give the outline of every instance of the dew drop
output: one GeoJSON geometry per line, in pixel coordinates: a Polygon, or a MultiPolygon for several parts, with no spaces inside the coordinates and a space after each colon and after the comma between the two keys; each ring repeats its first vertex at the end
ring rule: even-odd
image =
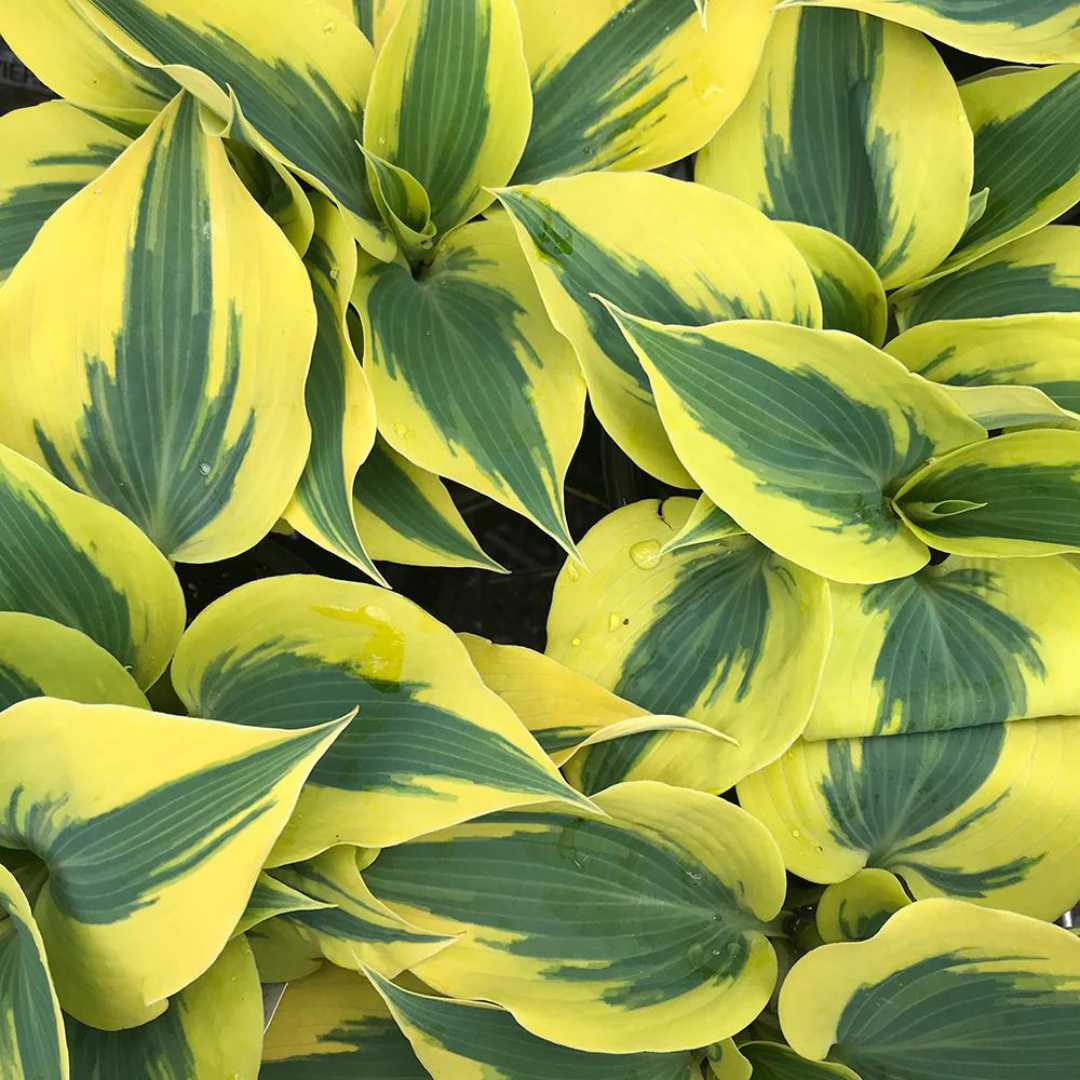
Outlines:
{"type": "Polygon", "coordinates": [[[207,240],[211,239],[212,233],[212,226],[210,222],[205,222],[201,228],[202,237],[207,240]]]}
{"type": "Polygon", "coordinates": [[[100,196],[102,193],[102,189],[98,188],[94,188],[92,193],[96,196],[100,196]]]}
{"type": "Polygon", "coordinates": [[[332,21],[328,21],[327,23],[323,24],[322,29],[322,33],[331,33],[335,30],[336,24],[332,21]]]}
{"type": "Polygon", "coordinates": [[[704,875],[701,871],[693,869],[687,869],[685,872],[685,876],[690,885],[697,886],[701,884],[704,879],[704,875]]]}
{"type": "Polygon", "coordinates": [[[577,564],[571,561],[567,565],[567,577],[572,583],[580,580],[581,572],[577,564]]]}
{"type": "Polygon", "coordinates": [[[791,834],[793,838],[797,839],[801,838],[801,831],[798,829],[792,829],[791,834]]]}
{"type": "Polygon", "coordinates": [[[622,617],[617,613],[613,612],[609,615],[607,627],[609,632],[614,632],[619,629],[622,624],[622,617]]]}
{"type": "Polygon", "coordinates": [[[630,547],[630,556],[636,565],[643,569],[650,570],[656,567],[661,558],[659,541],[654,540],[649,540],[636,543],[630,547]]]}
{"type": "Polygon", "coordinates": [[[336,267],[331,268],[329,276],[330,276],[331,280],[337,281],[340,277],[340,270],[336,267]]]}
{"type": "Polygon", "coordinates": [[[571,640],[571,646],[577,648],[575,647],[580,647],[582,643],[582,639],[580,637],[576,637],[571,640]]]}
{"type": "Polygon", "coordinates": [[[376,605],[367,605],[364,609],[364,613],[370,618],[377,621],[385,621],[389,618],[386,610],[376,605]]]}
{"type": "Polygon", "coordinates": [[[199,466],[199,471],[204,477],[209,475],[211,473],[212,467],[209,462],[202,462],[199,466]]]}
{"type": "Polygon", "coordinates": [[[694,968],[700,967],[705,958],[705,947],[699,943],[694,943],[689,948],[686,955],[690,965],[694,968]]]}
{"type": "Polygon", "coordinates": [[[403,422],[395,422],[393,426],[394,432],[400,437],[404,438],[408,433],[409,429],[403,422]]]}

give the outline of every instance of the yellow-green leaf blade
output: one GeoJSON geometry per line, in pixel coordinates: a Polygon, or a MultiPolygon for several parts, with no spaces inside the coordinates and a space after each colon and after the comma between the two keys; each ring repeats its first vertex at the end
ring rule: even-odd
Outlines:
{"type": "Polygon", "coordinates": [[[379,848],[498,809],[563,798],[581,805],[583,800],[569,788],[525,728],[496,695],[484,687],[454,634],[408,601],[374,586],[297,575],[251,583],[212,605],[189,627],[171,668],[176,689],[190,711],[241,724],[286,729],[360,711],[313,773],[296,814],[274,851],[274,866],[307,858],[341,842],[379,848]]]}
{"type": "Polygon", "coordinates": [[[200,1077],[227,1077],[231,1080],[255,1080],[258,1074],[263,1027],[262,992],[250,946],[241,937],[228,945],[209,970],[172,1000],[168,1011],[154,1021],[130,1031],[114,1032],[100,1031],[68,1018],[68,1041],[74,1076],[103,1080],[125,1080],[136,1077],[153,1077],[157,1080],[193,1080],[200,1077]]]}
{"type": "Polygon", "coordinates": [[[779,761],[738,785],[741,804],[771,830],[791,872],[818,882],[842,882],[865,866],[888,870],[901,877],[916,898],[951,896],[1048,919],[1056,918],[1073,904],[1080,889],[1077,831],[1078,811],[1070,793],[1079,753],[1073,744],[1080,726],[1076,719],[1049,718],[955,730],[854,740],[799,742],[779,761]]]}
{"type": "Polygon", "coordinates": [[[749,536],[738,536],[661,556],[661,544],[680,529],[694,504],[687,498],[639,502],[608,515],[585,538],[580,548],[588,570],[568,562],[557,580],[548,622],[548,655],[647,712],[693,718],[736,739],[737,745],[681,731],[637,735],[588,750],[573,760],[569,775],[590,793],[624,780],[657,780],[717,793],[779,756],[800,734],[810,714],[828,647],[830,620],[826,582],[772,554],[749,536]]]}
{"type": "Polygon", "coordinates": [[[132,523],[118,512],[74,492],[33,463],[0,446],[0,609],[43,617],[82,632],[128,668],[139,687],[151,686],[168,662],[185,625],[185,605],[180,583],[167,561],[132,523]]]}
{"type": "Polygon", "coordinates": [[[922,468],[897,494],[895,504],[907,523],[926,542],[943,551],[972,556],[1041,556],[1080,550],[1080,432],[1063,430],[1034,430],[1009,433],[992,440],[957,450],[922,468]]]}
{"type": "Polygon", "coordinates": [[[941,1074],[943,1064],[957,1080],[1000,1080],[1017,1075],[1029,1080],[1055,1080],[1075,1062],[1080,1046],[1080,941],[1062,929],[1019,916],[976,909],[956,901],[928,901],[910,906],[893,917],[879,935],[865,943],[828,945],[798,961],[781,991],[780,1016],[786,1038],[801,1055],[817,1060],[828,1053],[863,1076],[884,1075],[901,1080],[941,1074]]]}
{"type": "Polygon", "coordinates": [[[260,873],[242,917],[233,932],[233,938],[282,915],[301,911],[320,910],[333,906],[322,901],[313,899],[286,885],[266,873],[260,873]]]}
{"type": "Polygon", "coordinates": [[[521,29],[514,0],[407,0],[377,57],[365,121],[365,148],[412,173],[430,197],[431,219],[441,235],[483,210],[495,197],[485,189],[506,184],[519,160],[529,132],[532,108],[528,69],[522,49],[521,29]]]}
{"type": "Polygon", "coordinates": [[[697,158],[696,180],[745,200],[776,219],[818,226],[843,238],[874,266],[886,289],[904,285],[932,271],[959,242],[967,221],[972,175],[972,135],[953,79],[930,43],[910,29],[852,12],[809,7],[778,11],[755,82],[741,107],[697,158]],[[929,199],[936,212],[924,213],[929,199]]]}
{"type": "Polygon", "coordinates": [[[42,105],[9,113],[0,123],[0,285],[29,247],[44,222],[67,200],[100,175],[125,148],[130,140],[100,121],[63,102],[48,102],[42,105]]]}
{"type": "Polygon", "coordinates": [[[421,467],[464,484],[527,516],[572,553],[573,545],[565,519],[563,481],[583,426],[585,387],[571,349],[549,320],[508,220],[486,220],[463,226],[439,244],[434,262],[417,277],[399,264],[373,264],[360,272],[354,301],[363,318],[365,367],[375,395],[380,433],[392,448],[421,467]]]}
{"type": "MultiPolygon", "coordinates": [[[[809,1061],[782,1044],[755,1041],[741,1044],[738,1051],[752,1073],[747,1073],[745,1080],[750,1080],[750,1075],[757,1080],[863,1080],[845,1066],[824,1062],[809,1061]]],[[[716,1073],[717,1080],[729,1080],[722,1071],[716,1073]]]]}
{"type": "Polygon", "coordinates": [[[296,491],[283,516],[297,531],[357,567],[379,583],[384,583],[359,535],[354,509],[353,489],[358,470],[373,447],[376,434],[375,404],[367,379],[352,347],[346,317],[357,267],[356,245],[339,210],[325,197],[314,197],[315,233],[305,258],[317,315],[317,330],[305,390],[306,411],[312,427],[311,449],[296,491]]]}
{"type": "Polygon", "coordinates": [[[64,1032],[64,1022],[53,986],[44,944],[32,913],[31,905],[15,878],[0,865],[0,1056],[5,1076],[17,1080],[23,1077],[44,1080],[68,1080],[69,1064],[64,1032]]]}
{"type": "Polygon", "coordinates": [[[563,1045],[596,1053],[666,1052],[700,1046],[735,1033],[764,1008],[775,981],[777,960],[762,931],[779,912],[783,891],[782,865],[763,827],[735,806],[704,794],[653,783],[631,783],[607,789],[595,801],[611,818],[586,817],[555,808],[505,813],[383,851],[363,875],[376,896],[419,925],[465,937],[416,968],[417,975],[440,992],[462,998],[482,997],[506,1007],[525,1030],[563,1045]]]}
{"type": "Polygon", "coordinates": [[[736,321],[699,328],[666,326],[616,313],[623,330],[649,374],[661,414],[677,451],[708,496],[757,539],[791,561],[837,581],[875,582],[910,574],[928,562],[928,550],[899,519],[888,498],[906,477],[931,456],[986,438],[986,431],[965,415],[942,390],[908,373],[899,362],[851,335],[777,323],[736,321]]]}
{"type": "Polygon", "coordinates": [[[517,0],[533,86],[534,116],[529,140],[513,181],[532,184],[555,176],[602,169],[645,170],[679,159],[700,148],[732,112],[748,88],[768,31],[771,5],[765,0],[709,0],[701,16],[684,0],[610,0],[588,5],[571,0],[517,0]]]}
{"type": "Polygon", "coordinates": [[[861,870],[845,881],[828,886],[821,896],[816,913],[816,924],[819,934],[826,943],[837,943],[843,941],[862,941],[874,936],[891,916],[912,902],[900,881],[888,871],[873,868],[861,870]]]}
{"type": "Polygon", "coordinates": [[[373,983],[414,1048],[414,1052],[432,1075],[463,1080],[478,1073],[494,1080],[620,1080],[632,1075],[637,1080],[692,1080],[694,1061],[689,1053],[653,1054],[589,1054],[540,1039],[517,1024],[510,1012],[488,1006],[412,992],[372,973],[373,983]]]}
{"type": "Polygon", "coordinates": [[[220,140],[204,131],[195,99],[182,93],[98,181],[70,200],[49,220],[0,293],[0,342],[9,390],[0,406],[0,417],[8,444],[47,466],[58,478],[127,514],[168,556],[182,561],[211,562],[243,551],[263,537],[281,513],[304,466],[310,435],[301,395],[314,335],[314,310],[302,265],[291,245],[259,208],[232,169],[220,140]],[[101,281],[99,289],[86,289],[86,280],[101,281]]]}
{"type": "Polygon", "coordinates": [[[161,1015],[168,998],[207,970],[237,923],[272,844],[291,813],[308,772],[342,728],[340,724],[281,734],[109,705],[89,706],[43,698],[18,703],[4,713],[5,752],[0,769],[0,846],[30,849],[44,862],[50,874],[34,910],[49,952],[58,996],[65,1011],[91,1026],[112,1030],[136,1026],[161,1015]]]}
{"type": "Polygon", "coordinates": [[[685,522],[677,532],[661,546],[661,555],[738,535],[744,531],[727,513],[719,508],[706,495],[700,495],[685,522]]]}
{"type": "Polygon", "coordinates": [[[822,6],[850,8],[904,24],[968,53],[1021,63],[1037,64],[1066,60],[1080,60],[1080,29],[1073,0],[1044,0],[1035,4],[1029,0],[1006,0],[996,3],[966,3],[955,0],[787,0],[779,6],[822,6]]]}
{"type": "Polygon", "coordinates": [[[461,515],[446,487],[436,475],[415,465],[395,451],[380,436],[357,475],[353,490],[356,519],[366,547],[373,559],[418,566],[466,566],[504,573],[504,569],[484,552],[461,515]]]}
{"type": "Polygon", "coordinates": [[[1037,559],[982,559],[953,556],[906,578],[870,586],[832,584],[833,638],[820,689],[804,736],[819,739],[944,730],[1042,716],[1080,714],[1080,673],[1074,671],[1071,611],[1080,601],[1080,566],[1063,555],[1037,559]]]}
{"type": "Polygon", "coordinates": [[[596,295],[600,295],[636,315],[667,322],[697,325],[732,318],[769,318],[818,326],[821,321],[821,303],[810,271],[792,243],[758,213],[737,201],[701,187],[653,174],[600,173],[504,191],[499,194],[513,221],[553,323],[572,342],[588,383],[591,402],[598,418],[622,449],[642,468],[675,487],[695,486],[664,431],[645,371],[596,295]]]}

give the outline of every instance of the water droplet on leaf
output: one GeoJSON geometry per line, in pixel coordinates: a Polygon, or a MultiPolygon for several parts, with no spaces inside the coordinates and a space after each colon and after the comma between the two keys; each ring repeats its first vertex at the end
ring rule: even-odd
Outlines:
{"type": "Polygon", "coordinates": [[[656,567],[660,560],[660,544],[653,539],[636,543],[630,547],[630,558],[642,569],[650,570],[656,567]]]}

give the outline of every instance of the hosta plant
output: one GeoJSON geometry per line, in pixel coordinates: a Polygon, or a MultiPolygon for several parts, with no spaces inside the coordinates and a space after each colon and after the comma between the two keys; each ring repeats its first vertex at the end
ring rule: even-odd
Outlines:
{"type": "Polygon", "coordinates": [[[1080,228],[1063,222],[1080,199],[1080,6],[1062,0],[292,0],[2,0],[0,34],[59,98],[0,120],[0,1079],[10,1080],[319,1080],[1060,1080],[1080,1068],[1080,940],[1058,924],[1080,894],[1080,228]],[[510,636],[452,614],[448,626],[418,605],[464,574],[541,579],[557,547],[544,652],[523,621],[510,636]],[[989,60],[959,84],[935,41],[989,60]],[[498,548],[473,531],[495,504],[498,548]]]}

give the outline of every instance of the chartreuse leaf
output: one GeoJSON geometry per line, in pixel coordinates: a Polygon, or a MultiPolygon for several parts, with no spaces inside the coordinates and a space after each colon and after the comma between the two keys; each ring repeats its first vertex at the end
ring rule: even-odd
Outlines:
{"type": "Polygon", "coordinates": [[[4,754],[0,768],[0,846],[28,849],[45,862],[50,877],[34,906],[63,1008],[84,1023],[111,1030],[140,1025],[163,1013],[168,998],[206,971],[237,923],[272,844],[291,813],[307,773],[341,729],[340,723],[284,735],[117,706],[87,706],[45,698],[21,702],[4,713],[4,754]]]}
{"type": "Polygon", "coordinates": [[[989,432],[1020,427],[1048,427],[1080,430],[1080,414],[1064,409],[1039,388],[1028,386],[1003,385],[947,386],[943,388],[960,408],[989,432]]]}
{"type": "Polygon", "coordinates": [[[857,1075],[845,1066],[832,1063],[807,1060],[783,1044],[759,1041],[741,1043],[737,1051],[749,1070],[742,1075],[735,1073],[730,1075],[713,1067],[717,1080],[750,1080],[751,1075],[756,1080],[862,1080],[857,1075]]]}
{"type": "MultiPolygon", "coordinates": [[[[1076,421],[1080,412],[1080,317],[1071,313],[1038,313],[930,322],[916,325],[892,340],[886,349],[913,371],[938,383],[965,388],[1034,388],[1042,394],[1017,401],[1053,422],[1076,421]]],[[[963,404],[963,395],[954,395],[954,399],[963,404]]]]}
{"type": "Polygon", "coordinates": [[[771,3],[766,0],[708,0],[701,15],[685,0],[612,0],[586,5],[573,0],[517,0],[533,86],[534,116],[528,144],[514,176],[516,183],[534,183],[556,176],[603,169],[645,170],[680,159],[700,148],[733,112],[750,83],[769,29],[771,3]]]}
{"type": "Polygon", "coordinates": [[[257,581],[231,592],[202,613],[185,633],[171,668],[174,685],[190,712],[242,724],[291,730],[359,709],[359,713],[312,774],[297,811],[274,851],[273,866],[308,858],[342,842],[379,848],[495,810],[555,799],[589,805],[567,786],[524,726],[492,691],[486,689],[454,634],[409,601],[373,586],[300,575],[257,581]]]}
{"type": "Polygon", "coordinates": [[[486,685],[497,693],[526,725],[549,756],[560,767],[584,747],[644,733],[677,730],[690,731],[737,742],[715,729],[680,716],[656,716],[611,693],[589,678],[541,653],[523,647],[496,645],[484,638],[462,633],[461,638],[486,685]]]}
{"type": "Polygon", "coordinates": [[[508,182],[528,139],[532,110],[529,72],[522,49],[521,29],[514,0],[407,0],[380,50],[375,67],[364,125],[364,147],[413,175],[430,197],[431,220],[440,235],[475,216],[495,199],[488,189],[508,182]]]}
{"type": "Polygon", "coordinates": [[[35,697],[53,697],[93,704],[115,703],[138,708],[149,708],[147,701],[132,677],[114,657],[79,631],[34,615],[15,612],[0,612],[0,711],[20,701],[35,697]]]}
{"type": "Polygon", "coordinates": [[[661,556],[661,544],[680,530],[695,504],[688,498],[673,498],[665,502],[643,501],[610,514],[589,532],[580,549],[588,571],[568,562],[557,579],[548,624],[548,655],[643,709],[660,714],[691,717],[736,739],[738,745],[682,731],[638,735],[589,750],[572,762],[570,775],[588,793],[625,780],[657,780],[718,793],[779,756],[799,736],[809,716],[828,648],[830,629],[828,589],[826,581],[778,557],[749,536],[737,536],[661,556]]]}
{"type": "Polygon", "coordinates": [[[406,0],[330,0],[336,7],[352,16],[355,22],[377,51],[380,49],[406,0]]]}
{"type": "Polygon", "coordinates": [[[690,1080],[694,1075],[695,1061],[688,1051],[660,1054],[607,1054],[587,1053],[540,1039],[519,1025],[508,1011],[480,1004],[420,994],[394,984],[372,971],[370,977],[419,1059],[431,1075],[446,1080],[468,1080],[480,1076],[494,1080],[594,1080],[690,1080]]]}
{"type": "Polygon", "coordinates": [[[963,319],[968,320],[1049,312],[1080,312],[1080,227],[1049,225],[998,248],[981,258],[905,297],[895,305],[900,329],[906,330],[923,323],[963,319]]]}
{"type": "Polygon", "coordinates": [[[696,180],[757,206],[772,218],[817,226],[843,238],[873,266],[887,289],[899,287],[932,271],[958,243],[967,223],[972,177],[972,134],[952,76],[930,43],[913,30],[854,12],[801,8],[777,12],[759,71],[743,104],[696,159],[696,180]]]}
{"type": "Polygon", "coordinates": [[[1002,0],[992,3],[969,0],[782,0],[781,7],[789,5],[843,7],[858,10],[909,26],[965,52],[1024,63],[1045,63],[1063,60],[1080,60],[1080,23],[1077,19],[1074,0],[1002,0]]]}
{"type": "Polygon", "coordinates": [[[662,545],[660,553],[664,554],[742,534],[744,530],[724,511],[719,508],[706,495],[700,495],[682,527],[662,545]]]}
{"type": "Polygon", "coordinates": [[[935,276],[963,267],[1013,240],[1027,235],[1064,213],[1080,199],[1080,66],[1061,64],[1039,69],[1001,68],[967,82],[959,88],[964,107],[975,134],[975,167],[973,190],[990,189],[984,215],[967,230],[959,246],[942,265],[935,276]]]}
{"type": "Polygon", "coordinates": [[[234,95],[250,125],[258,133],[262,150],[289,166],[342,207],[358,240],[372,253],[389,259],[394,253],[394,241],[381,221],[369,188],[364,160],[356,145],[362,139],[363,110],[373,65],[373,49],[351,20],[325,0],[285,4],[271,20],[259,0],[234,0],[208,8],[204,0],[78,0],[95,27],[139,63],[163,69],[222,116],[230,116],[230,94],[234,95]]]}
{"type": "Polygon", "coordinates": [[[317,973],[289,985],[266,1035],[260,1080],[308,1080],[337,1077],[369,1077],[375,1080],[429,1080],[429,1073],[423,1068],[382,998],[364,976],[329,965],[317,973]]]}
{"type": "Polygon", "coordinates": [[[819,934],[826,943],[835,943],[843,941],[862,941],[874,936],[894,913],[909,905],[911,901],[900,880],[886,870],[872,868],[859,871],[846,881],[831,885],[823,892],[816,911],[816,923],[819,934]]]}
{"type": "Polygon", "coordinates": [[[1074,655],[1074,625],[1071,613],[1080,605],[1080,565],[1063,556],[1034,559],[981,559],[953,556],[912,576],[869,586],[832,584],[833,636],[821,686],[804,737],[820,739],[943,730],[1032,717],[1080,714],[1080,673],[1070,658],[1074,655]]]}
{"type": "Polygon", "coordinates": [[[711,1080],[751,1080],[753,1068],[732,1039],[726,1039],[707,1048],[708,1065],[704,1074],[711,1080]]]}
{"type": "Polygon", "coordinates": [[[438,244],[434,261],[415,276],[404,265],[373,263],[360,269],[354,301],[363,319],[365,367],[376,397],[380,433],[395,450],[421,467],[464,484],[527,516],[572,553],[573,545],[565,519],[563,480],[583,427],[585,387],[572,350],[550,321],[508,221],[486,220],[464,226],[438,244]]]}
{"type": "Polygon", "coordinates": [[[325,964],[325,959],[318,944],[311,935],[304,933],[297,923],[281,918],[273,918],[261,922],[247,932],[247,938],[253,949],[261,981],[265,984],[278,984],[291,983],[307,977],[323,968],[325,964]]]}
{"type": "Polygon", "coordinates": [[[653,174],[591,174],[502,192],[499,197],[512,218],[554,325],[572,342],[588,383],[593,410],[620,447],[643,469],[677,487],[695,486],[664,431],[644,369],[596,294],[633,313],[665,322],[697,325],[730,318],[768,318],[820,326],[821,304],[811,273],[793,244],[759,214],[741,203],[701,187],[653,174]]]}
{"type": "Polygon", "coordinates": [[[941,732],[825,742],[800,741],[777,762],[739,784],[740,803],[770,828],[792,873],[816,882],[841,882],[868,865],[898,874],[918,899],[946,894],[1053,920],[1070,907],[1080,893],[1080,847],[1077,840],[1078,808],[1072,794],[1080,753],[1075,745],[1080,725],[1075,719],[1043,719],[941,732]]]}
{"type": "Polygon", "coordinates": [[[1080,1049],[1080,941],[1061,928],[1012,914],[978,909],[957,901],[937,900],[914,904],[895,915],[877,936],[868,942],[825,946],[800,959],[789,975],[780,996],[780,1016],[786,1038],[798,1053],[815,1060],[829,1056],[855,1070],[862,1080],[998,1080],[1021,1076],[1028,1080],[1057,1080],[1074,1067],[1080,1049]]]}
{"type": "Polygon", "coordinates": [[[889,499],[907,476],[931,457],[986,438],[986,431],[962,412],[939,387],[911,375],[899,362],[851,335],[777,323],[746,321],[720,323],[701,328],[664,326],[612,310],[648,372],[662,417],[678,453],[707,494],[753,536],[789,560],[838,581],[873,583],[913,573],[928,562],[929,550],[901,521],[889,499]]]}
{"type": "Polygon", "coordinates": [[[884,288],[873,266],[847,241],[822,228],[797,222],[780,222],[780,227],[804,257],[814,277],[822,302],[824,328],[840,330],[856,334],[879,348],[886,338],[888,311],[884,288]]]}
{"type": "Polygon", "coordinates": [[[338,846],[312,860],[274,871],[278,881],[303,894],[332,906],[295,911],[281,916],[306,939],[314,943],[322,955],[338,966],[358,970],[364,964],[393,978],[453,943],[453,937],[425,931],[400,918],[373,896],[359,874],[357,849],[346,846],[338,846]]]}
{"type": "Polygon", "coordinates": [[[368,149],[361,147],[368,164],[369,178],[376,203],[383,218],[392,228],[401,251],[409,260],[418,260],[431,247],[437,231],[435,223],[431,220],[431,204],[426,190],[410,172],[391,163],[368,149]]]}
{"type": "Polygon", "coordinates": [[[149,69],[131,59],[103,35],[88,19],[82,0],[6,0],[0,13],[0,36],[43,82],[59,95],[81,105],[159,110],[176,94],[177,84],[166,72],[149,69]]]}
{"type": "Polygon", "coordinates": [[[73,1076],[85,1080],[150,1080],[196,1080],[218,1078],[233,1080],[255,1080],[259,1072],[263,1027],[262,992],[251,948],[242,937],[228,944],[209,970],[170,1001],[168,1010],[154,1021],[134,1029],[114,1032],[98,1030],[67,1018],[67,1036],[73,1076]]]}
{"type": "Polygon", "coordinates": [[[509,1009],[517,1023],[533,1034],[575,1049],[608,1054],[685,1050],[727,1037],[747,1025],[767,1003],[777,975],[776,955],[764,934],[782,906],[785,880],[779,855],[765,828],[735,805],[702,793],[650,782],[619,784],[595,797],[607,819],[553,807],[495,815],[382,851],[363,875],[374,894],[407,919],[438,933],[464,936],[414,969],[417,976],[440,993],[463,999],[483,998],[509,1009]]]}
{"type": "Polygon", "coordinates": [[[69,1062],[64,1036],[64,1024],[53,986],[44,944],[33,915],[30,903],[12,874],[0,865],[0,1076],[10,1080],[68,1080],[69,1062]]]}
{"type": "Polygon", "coordinates": [[[44,222],[68,199],[101,174],[130,142],[128,138],[91,116],[63,102],[48,102],[33,108],[15,110],[0,120],[0,284],[4,281],[29,247],[44,222]]]}
{"type": "MultiPolygon", "coordinates": [[[[0,447],[0,609],[40,616],[82,632],[118,660],[142,689],[152,685],[165,667],[183,630],[186,609],[179,581],[167,561],[132,523],[118,512],[74,492],[34,464],[5,447],[0,447]]],[[[39,662],[48,665],[51,659],[42,656],[39,662]]]]}
{"type": "Polygon", "coordinates": [[[929,463],[907,481],[894,500],[897,510],[920,539],[942,551],[971,556],[1039,556],[1080,550],[1080,431],[1034,430],[1009,433],[982,444],[968,446],[929,463]]]}
{"type": "Polygon", "coordinates": [[[382,438],[377,438],[374,447],[357,474],[353,490],[355,516],[366,548],[374,559],[419,566],[473,567],[503,573],[504,569],[484,553],[456,507],[446,487],[436,475],[415,465],[397,453],[382,438]]]}
{"type": "Polygon", "coordinates": [[[346,317],[357,268],[356,246],[342,214],[333,203],[321,196],[314,196],[315,232],[305,258],[319,322],[305,390],[306,410],[312,426],[311,448],[306,466],[284,517],[297,531],[384,584],[359,535],[354,511],[353,488],[358,469],[373,447],[376,433],[375,404],[367,379],[352,347],[346,317]]]}
{"type": "Polygon", "coordinates": [[[246,550],[268,531],[288,501],[306,459],[310,437],[302,393],[315,327],[310,288],[295,250],[254,201],[232,169],[220,140],[205,132],[196,99],[181,93],[101,179],[68,201],[46,224],[0,293],[0,352],[4,357],[7,390],[0,405],[0,422],[8,445],[45,464],[56,477],[127,514],[170,558],[190,562],[214,561],[246,550]]]}
{"type": "Polygon", "coordinates": [[[233,933],[234,938],[279,916],[296,912],[327,909],[334,905],[307,896],[275,879],[267,873],[260,873],[243,914],[233,933]]]}

